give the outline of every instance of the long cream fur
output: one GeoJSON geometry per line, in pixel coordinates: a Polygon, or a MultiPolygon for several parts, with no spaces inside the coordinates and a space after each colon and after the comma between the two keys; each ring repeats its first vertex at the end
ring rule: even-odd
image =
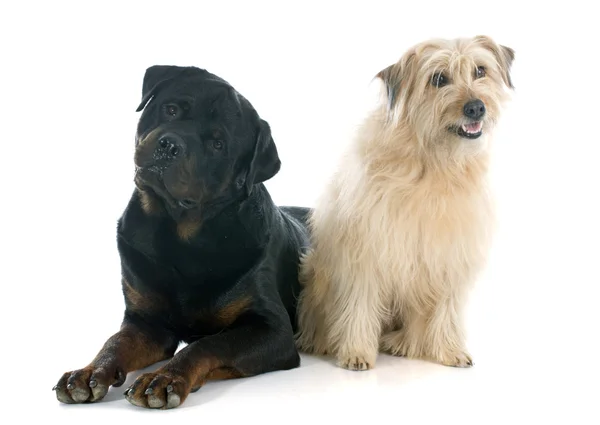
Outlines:
{"type": "Polygon", "coordinates": [[[512,49],[497,44],[489,37],[480,36],[469,39],[427,41],[411,48],[399,61],[377,74],[385,89],[385,101],[367,118],[319,200],[311,217],[312,248],[301,263],[301,279],[304,286],[299,302],[298,347],[306,352],[335,355],[341,368],[364,370],[374,367],[379,349],[400,356],[426,359],[450,366],[471,366],[472,360],[465,347],[462,314],[468,291],[484,266],[492,235],[493,205],[486,181],[490,137],[507,96],[506,86],[512,88],[509,71],[514,55],[512,49]],[[463,113],[464,104],[471,99],[482,99],[487,110],[483,123],[483,135],[475,140],[463,139],[449,128],[467,123],[463,113]],[[435,73],[442,73],[450,80],[447,86],[438,88],[431,83],[435,73]],[[477,67],[484,67],[485,76],[476,79],[477,67]]]}

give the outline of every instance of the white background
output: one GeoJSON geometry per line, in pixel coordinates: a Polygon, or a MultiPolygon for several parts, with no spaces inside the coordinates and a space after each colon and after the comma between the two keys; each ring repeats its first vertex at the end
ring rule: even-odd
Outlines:
{"type": "Polygon", "coordinates": [[[531,424],[556,419],[565,424],[600,423],[598,410],[599,268],[600,122],[598,56],[600,37],[592,2],[425,1],[299,2],[131,2],[2,2],[0,13],[1,233],[1,422],[22,424],[26,417],[49,423],[160,423],[189,420],[193,423],[251,421],[263,423],[384,423],[531,424]],[[470,301],[468,329],[470,349],[477,365],[469,370],[458,370],[423,362],[381,356],[374,371],[358,373],[337,369],[330,360],[304,357],[301,369],[241,380],[209,384],[188,398],[182,407],[168,412],[146,411],[126,403],[121,394],[136,374],[121,388],[112,390],[102,404],[78,406],[59,405],[51,389],[63,372],[85,366],[120,323],[123,306],[115,233],[117,220],[133,190],[133,140],[144,70],[154,64],[194,65],[208,69],[231,82],[271,125],[284,168],[267,186],[278,204],[312,205],[373,98],[375,73],[398,59],[409,46],[428,38],[486,34],[517,51],[513,74],[516,91],[496,136],[492,180],[497,194],[499,229],[488,267],[470,301]]]}

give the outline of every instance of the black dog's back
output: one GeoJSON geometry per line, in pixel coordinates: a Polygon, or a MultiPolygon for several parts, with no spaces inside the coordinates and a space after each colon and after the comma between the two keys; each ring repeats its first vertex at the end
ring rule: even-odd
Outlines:
{"type": "Polygon", "coordinates": [[[299,221],[305,226],[307,226],[309,217],[312,212],[311,208],[292,206],[282,206],[281,209],[282,211],[299,221]]]}

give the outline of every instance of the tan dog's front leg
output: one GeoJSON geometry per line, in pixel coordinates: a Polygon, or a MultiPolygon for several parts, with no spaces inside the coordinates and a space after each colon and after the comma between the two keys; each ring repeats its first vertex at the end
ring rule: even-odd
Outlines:
{"type": "Polygon", "coordinates": [[[462,325],[460,315],[460,306],[456,297],[451,296],[446,299],[439,302],[428,318],[423,344],[424,355],[434,361],[447,366],[460,367],[471,367],[473,364],[472,358],[465,348],[465,337],[462,329],[462,325]]]}
{"type": "Polygon", "coordinates": [[[340,297],[336,297],[335,301],[327,313],[328,319],[329,338],[336,350],[337,365],[346,369],[358,371],[372,369],[375,365],[378,349],[382,318],[379,289],[376,285],[365,280],[357,279],[352,282],[345,282],[347,286],[340,297]]]}

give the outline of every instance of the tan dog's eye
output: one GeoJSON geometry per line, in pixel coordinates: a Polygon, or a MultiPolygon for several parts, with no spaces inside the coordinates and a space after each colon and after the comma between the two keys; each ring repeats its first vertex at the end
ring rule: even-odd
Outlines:
{"type": "Polygon", "coordinates": [[[485,67],[481,66],[478,66],[476,70],[476,79],[483,78],[486,74],[485,67]]]}
{"type": "Polygon", "coordinates": [[[447,85],[449,82],[446,76],[442,73],[435,73],[432,78],[432,80],[431,84],[435,87],[440,88],[447,85]]]}
{"type": "Polygon", "coordinates": [[[212,144],[213,144],[213,148],[217,150],[221,150],[223,147],[223,142],[219,140],[214,140],[212,144]]]}

